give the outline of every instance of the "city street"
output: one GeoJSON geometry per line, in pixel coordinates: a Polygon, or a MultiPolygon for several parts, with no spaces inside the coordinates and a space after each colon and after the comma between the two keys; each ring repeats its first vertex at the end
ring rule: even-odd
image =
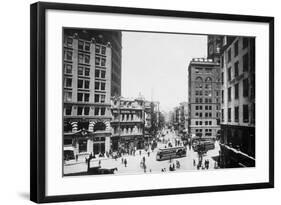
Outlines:
{"type": "MultiPolygon", "coordinates": [[[[157,148],[152,151],[150,149],[146,152],[145,150],[137,150],[135,156],[131,155],[124,155],[116,160],[111,158],[96,158],[91,160],[91,167],[99,165],[99,160],[101,168],[109,169],[114,168],[118,169],[114,174],[128,174],[147,173],[151,173],[160,172],[164,169],[169,173],[169,166],[175,164],[176,166],[176,161],[178,160],[180,164],[180,168],[176,168],[175,171],[184,171],[197,170],[198,157],[198,153],[193,151],[192,146],[191,149],[187,146],[187,153],[186,157],[178,158],[170,160],[158,161],[156,159],[157,150],[162,147],[168,146],[166,143],[158,142],[157,148]],[[141,167],[141,162],[145,156],[146,171],[141,167]],[[127,160],[127,165],[126,168],[123,162],[122,164],[122,158],[127,160]],[[148,152],[150,153],[148,158],[148,152]],[[195,167],[194,164],[193,159],[195,162],[195,167]]],[[[87,171],[87,163],[85,162],[85,158],[80,156],[77,162],[75,160],[69,161],[64,166],[64,174],[72,174],[79,173],[87,171]]],[[[219,145],[217,141],[215,144],[215,149],[208,151],[206,155],[203,155],[203,165],[205,160],[209,160],[209,169],[215,169],[215,162],[212,157],[219,156],[219,145]]],[[[180,139],[173,131],[166,133],[164,137],[164,142],[170,142],[174,145],[175,141],[180,139]]]]}

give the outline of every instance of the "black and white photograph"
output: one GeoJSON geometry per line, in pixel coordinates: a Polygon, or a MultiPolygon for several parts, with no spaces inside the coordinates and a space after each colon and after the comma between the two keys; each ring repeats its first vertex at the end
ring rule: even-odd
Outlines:
{"type": "Polygon", "coordinates": [[[62,137],[63,145],[62,150],[63,176],[104,175],[108,174],[115,175],[144,174],[162,173],[164,175],[175,172],[191,172],[227,169],[250,169],[256,167],[255,104],[255,36],[216,35],[210,34],[154,32],[123,30],[114,30],[90,28],[77,28],[63,27],[62,32],[63,39],[62,46],[63,57],[61,71],[63,75],[63,90],[62,137]]]}

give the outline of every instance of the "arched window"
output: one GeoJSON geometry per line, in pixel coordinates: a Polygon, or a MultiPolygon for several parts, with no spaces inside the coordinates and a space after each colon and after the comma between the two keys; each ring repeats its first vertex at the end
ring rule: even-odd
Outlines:
{"type": "Polygon", "coordinates": [[[97,131],[102,131],[106,129],[106,125],[102,122],[97,122],[94,126],[94,132],[97,131]]]}
{"type": "Polygon", "coordinates": [[[72,127],[71,123],[67,122],[64,122],[64,132],[71,132],[72,131],[72,127]]]}
{"type": "Polygon", "coordinates": [[[78,122],[78,130],[83,130],[81,129],[88,130],[89,124],[89,122],[78,122]]]}
{"type": "Polygon", "coordinates": [[[212,82],[212,79],[209,77],[208,76],[205,80],[205,82],[212,82]]]}

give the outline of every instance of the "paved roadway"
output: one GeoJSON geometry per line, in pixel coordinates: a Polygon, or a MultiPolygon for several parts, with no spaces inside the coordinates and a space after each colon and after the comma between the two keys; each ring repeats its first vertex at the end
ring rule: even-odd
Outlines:
{"type": "MultiPolygon", "coordinates": [[[[123,158],[127,160],[127,168],[122,162],[120,157],[116,160],[110,158],[106,158],[96,159],[91,160],[91,166],[97,166],[100,159],[101,161],[101,168],[112,168],[117,167],[118,171],[114,174],[132,174],[145,173],[143,168],[139,165],[144,156],[145,157],[146,167],[147,165],[146,173],[155,172],[160,172],[164,167],[168,173],[169,172],[170,160],[158,161],[156,159],[156,154],[159,147],[167,146],[167,144],[162,143],[158,143],[158,148],[153,151],[149,150],[150,152],[150,156],[143,150],[141,150],[141,156],[138,149],[135,156],[129,155],[124,155],[123,158]]],[[[197,170],[197,166],[193,166],[193,159],[198,163],[198,155],[191,147],[191,151],[187,146],[187,153],[186,157],[179,158],[175,159],[172,159],[172,164],[176,162],[177,159],[180,163],[180,168],[174,171],[188,171],[197,170]]],[[[85,163],[85,159],[84,157],[75,162],[74,160],[64,165],[64,173],[67,174],[81,172],[87,172],[87,164],[85,163]]],[[[207,159],[209,160],[209,169],[214,169],[215,163],[212,157],[219,155],[219,145],[216,141],[215,145],[215,149],[208,151],[206,155],[203,156],[203,161],[207,159]]],[[[170,141],[173,145],[176,139],[180,140],[173,131],[165,135],[164,139],[166,142],[170,141]]]]}

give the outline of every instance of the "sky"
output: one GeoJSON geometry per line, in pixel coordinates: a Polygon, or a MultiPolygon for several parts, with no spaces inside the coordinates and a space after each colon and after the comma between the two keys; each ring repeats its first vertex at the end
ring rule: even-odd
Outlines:
{"type": "Polygon", "coordinates": [[[188,66],[191,59],[194,58],[207,57],[207,36],[199,35],[173,34],[138,32],[122,32],[122,92],[123,97],[133,98],[138,97],[140,93],[144,96],[146,100],[160,101],[160,110],[169,112],[181,102],[187,102],[188,94],[188,66]]]}

